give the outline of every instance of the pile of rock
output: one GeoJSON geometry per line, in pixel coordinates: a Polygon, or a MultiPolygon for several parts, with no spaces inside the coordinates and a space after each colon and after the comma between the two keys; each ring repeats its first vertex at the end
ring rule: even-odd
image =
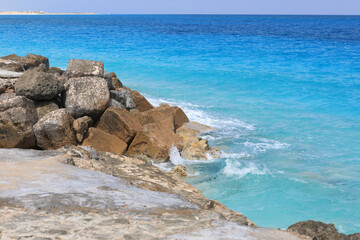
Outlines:
{"type": "Polygon", "coordinates": [[[205,140],[198,136],[202,130],[212,130],[208,128],[195,123],[189,123],[189,119],[181,109],[175,106],[163,105],[155,108],[138,92],[123,86],[115,73],[107,73],[102,62],[98,61],[70,59],[66,72],[58,68],[49,68],[49,60],[42,56],[30,54],[24,57],[11,55],[0,58],[0,148],[28,148],[55,149],[68,145],[81,145],[92,146],[99,151],[111,152],[161,162],[167,161],[169,157],[169,149],[174,145],[182,152],[182,156],[189,159],[206,159],[219,156],[218,150],[211,148],[205,140]]]}

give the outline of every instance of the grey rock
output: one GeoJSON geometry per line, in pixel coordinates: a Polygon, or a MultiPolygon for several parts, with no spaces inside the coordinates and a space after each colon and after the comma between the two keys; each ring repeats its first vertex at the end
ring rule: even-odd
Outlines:
{"type": "Polygon", "coordinates": [[[38,118],[34,102],[24,97],[18,96],[14,96],[11,94],[8,95],[2,96],[0,103],[0,148],[32,148],[36,146],[36,142],[34,134],[32,127],[37,122],[38,118]]]}
{"type": "Polygon", "coordinates": [[[69,78],[76,77],[93,76],[100,77],[104,77],[104,66],[102,62],[100,61],[83,60],[75,59],[71,59],[69,62],[66,72],[66,76],[69,78]]]}
{"type": "Polygon", "coordinates": [[[120,80],[119,80],[114,72],[110,73],[106,73],[104,77],[107,81],[109,90],[115,90],[115,89],[123,87],[123,85],[120,80]]]}
{"type": "Polygon", "coordinates": [[[59,107],[55,102],[51,101],[42,101],[40,102],[35,102],[36,109],[38,114],[38,118],[40,119],[48,113],[59,109],[59,107]]]}
{"type": "Polygon", "coordinates": [[[13,92],[9,92],[11,93],[4,93],[0,95],[0,102],[4,100],[6,100],[16,97],[16,94],[13,92]]]}
{"type": "Polygon", "coordinates": [[[104,78],[96,77],[81,77],[77,78],[72,78],[67,81],[66,88],[65,107],[74,118],[78,118],[83,116],[87,116],[96,117],[105,111],[108,105],[109,99],[110,101],[110,96],[106,81],[104,78]]]}
{"type": "Polygon", "coordinates": [[[288,232],[292,232],[296,233],[300,235],[307,236],[314,240],[348,240],[359,239],[360,235],[355,234],[351,235],[347,235],[337,232],[339,231],[335,228],[334,224],[327,224],[322,222],[318,222],[310,220],[306,221],[298,222],[290,226],[287,230],[288,232]]]}
{"type": "Polygon", "coordinates": [[[130,91],[123,89],[119,88],[121,89],[114,90],[110,90],[110,98],[115,100],[124,106],[125,106],[126,109],[132,109],[136,108],[136,104],[134,102],[130,91]]]}
{"type": "Polygon", "coordinates": [[[125,108],[125,106],[119,102],[114,99],[111,98],[109,102],[108,107],[114,107],[125,108]]]}
{"type": "Polygon", "coordinates": [[[74,120],[68,112],[64,109],[60,109],[51,112],[47,114],[38,121],[33,127],[37,142],[39,147],[43,149],[56,149],[66,145],[72,145],[76,144],[74,131],[73,130],[73,122],[74,120]]]}
{"type": "Polygon", "coordinates": [[[14,54],[11,55],[5,56],[0,58],[0,69],[9,70],[7,71],[21,72],[26,70],[32,68],[39,66],[40,64],[44,64],[48,70],[49,66],[49,59],[40,55],[28,54],[27,56],[23,57],[18,56],[14,54]]]}
{"type": "Polygon", "coordinates": [[[63,83],[53,74],[48,73],[44,72],[45,65],[42,65],[37,68],[35,68],[25,71],[23,75],[18,79],[15,85],[15,91],[17,95],[24,96],[34,100],[50,100],[56,97],[63,89],[63,83]]]}

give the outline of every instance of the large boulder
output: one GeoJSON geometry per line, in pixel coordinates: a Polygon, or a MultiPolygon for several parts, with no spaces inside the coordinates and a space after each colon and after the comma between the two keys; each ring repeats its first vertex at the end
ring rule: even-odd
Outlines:
{"type": "Polygon", "coordinates": [[[74,118],[78,118],[87,115],[87,116],[96,117],[105,111],[108,105],[110,98],[109,89],[108,91],[107,83],[105,79],[100,77],[80,77],[69,79],[66,85],[65,107],[74,118]]]}
{"type": "Polygon", "coordinates": [[[164,162],[169,160],[169,151],[172,146],[176,146],[180,151],[182,148],[181,140],[179,138],[174,132],[167,128],[165,128],[159,123],[152,123],[146,125],[142,127],[141,131],[138,132],[128,148],[127,155],[131,156],[140,157],[140,158],[144,156],[152,159],[158,162],[164,162]]]}
{"type": "Polygon", "coordinates": [[[98,123],[97,128],[98,128],[108,133],[116,136],[120,139],[129,144],[135,136],[137,132],[141,129],[141,125],[136,118],[135,118],[126,110],[121,108],[113,107],[109,107],[101,117],[98,123]]]}
{"type": "Polygon", "coordinates": [[[45,65],[48,70],[49,66],[49,62],[48,58],[39,55],[29,54],[27,56],[23,57],[18,56],[14,54],[6,56],[0,58],[0,69],[9,70],[7,71],[21,72],[31,68],[37,67],[41,64],[45,65]]]}
{"type": "Polygon", "coordinates": [[[120,88],[116,90],[110,90],[110,97],[120,103],[123,107],[124,108],[128,109],[128,110],[136,108],[136,106],[134,102],[132,97],[131,92],[125,89],[120,88]]]}
{"type": "Polygon", "coordinates": [[[43,64],[42,66],[25,71],[23,75],[18,79],[15,85],[15,91],[17,95],[24,96],[31,99],[40,101],[43,100],[50,100],[56,97],[64,88],[63,86],[64,82],[60,81],[55,75],[45,72],[45,67],[43,64]]]}
{"type": "Polygon", "coordinates": [[[137,91],[131,91],[132,98],[136,106],[136,109],[141,112],[144,112],[149,110],[154,109],[154,107],[151,103],[147,101],[148,100],[137,91]]]}
{"type": "Polygon", "coordinates": [[[107,81],[109,90],[113,90],[123,87],[123,85],[119,79],[118,79],[116,74],[113,72],[111,73],[106,73],[104,77],[107,81]]]}
{"type": "Polygon", "coordinates": [[[36,123],[33,127],[37,142],[39,147],[46,150],[51,149],[56,149],[66,145],[76,145],[75,135],[73,129],[73,122],[74,120],[68,112],[64,109],[58,109],[60,110],[53,111],[47,114],[36,123]]]}
{"type": "Polygon", "coordinates": [[[94,147],[97,151],[111,152],[114,153],[123,154],[125,153],[127,148],[127,144],[116,136],[109,134],[99,129],[95,128],[90,128],[88,133],[88,137],[84,140],[83,145],[86,146],[90,146],[94,147]]]}
{"type": "Polygon", "coordinates": [[[33,130],[33,125],[37,122],[38,118],[35,106],[33,101],[21,96],[14,96],[11,94],[5,96],[1,95],[0,108],[0,148],[33,148],[36,146],[36,142],[33,130]]]}
{"type": "Polygon", "coordinates": [[[59,109],[59,107],[55,102],[51,101],[42,101],[40,102],[35,102],[35,105],[38,116],[38,119],[40,119],[48,113],[59,109]]]}
{"type": "Polygon", "coordinates": [[[298,222],[290,226],[287,230],[288,232],[292,232],[300,235],[307,236],[314,240],[351,240],[360,239],[360,234],[344,235],[346,234],[339,233],[337,229],[335,228],[334,224],[326,224],[326,223],[309,220],[308,221],[304,221],[298,222]]]}
{"type": "Polygon", "coordinates": [[[99,61],[84,60],[76,59],[71,59],[69,62],[66,72],[66,74],[68,78],[79,77],[91,76],[100,77],[104,77],[104,67],[103,62],[99,61]]]}
{"type": "Polygon", "coordinates": [[[143,112],[135,111],[131,113],[140,121],[142,125],[145,125],[151,123],[159,123],[165,128],[169,129],[174,132],[176,129],[184,123],[190,120],[188,120],[188,119],[181,109],[177,107],[172,107],[166,104],[165,104],[153,109],[143,112]]]}

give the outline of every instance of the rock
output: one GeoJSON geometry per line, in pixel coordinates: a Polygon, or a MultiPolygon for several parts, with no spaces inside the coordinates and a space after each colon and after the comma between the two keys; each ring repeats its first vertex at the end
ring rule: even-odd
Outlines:
{"type": "Polygon", "coordinates": [[[44,64],[47,70],[48,68],[49,70],[49,62],[48,58],[45,57],[40,55],[36,55],[29,53],[31,54],[29,54],[22,58],[22,61],[24,69],[25,70],[32,68],[34,68],[39,66],[42,64],[44,64]]]}
{"type": "Polygon", "coordinates": [[[15,85],[15,91],[17,95],[24,96],[31,99],[36,100],[50,100],[56,97],[63,89],[63,83],[58,80],[53,74],[47,73],[43,71],[45,66],[43,64],[42,67],[35,68],[25,71],[23,75],[18,79],[15,85]]]}
{"type": "Polygon", "coordinates": [[[135,111],[131,113],[140,121],[143,126],[147,124],[154,123],[159,123],[163,126],[162,127],[167,129],[173,132],[175,131],[175,127],[174,122],[175,122],[174,115],[172,108],[168,105],[162,105],[154,109],[146,111],[147,112],[141,112],[135,111]]]}
{"type": "Polygon", "coordinates": [[[34,102],[24,97],[8,95],[4,96],[0,102],[0,148],[33,148],[36,146],[36,142],[33,130],[33,125],[37,122],[38,118],[34,102]]]}
{"type": "Polygon", "coordinates": [[[114,72],[110,73],[105,74],[105,77],[104,77],[107,81],[109,90],[113,90],[123,87],[123,86],[120,80],[119,80],[114,72]]]}
{"type": "Polygon", "coordinates": [[[124,108],[125,110],[125,106],[123,105],[119,102],[111,98],[110,99],[110,100],[108,104],[108,107],[113,107],[124,108]]]}
{"type": "Polygon", "coordinates": [[[37,141],[39,147],[43,149],[56,149],[66,145],[72,145],[76,144],[75,135],[73,129],[73,122],[74,120],[68,112],[64,109],[58,109],[60,110],[53,111],[47,114],[36,123],[33,128],[37,141]]]}
{"type": "Polygon", "coordinates": [[[63,75],[65,71],[59,68],[55,67],[50,67],[48,71],[49,73],[63,75]]]}
{"type": "Polygon", "coordinates": [[[136,106],[136,109],[140,111],[140,112],[144,112],[149,110],[154,109],[153,105],[147,101],[148,100],[137,91],[131,91],[131,94],[134,102],[136,106]]]}
{"type": "Polygon", "coordinates": [[[185,167],[181,165],[177,165],[175,166],[174,166],[168,174],[171,175],[173,175],[179,177],[186,177],[188,176],[186,167],[185,167]]]}
{"type": "Polygon", "coordinates": [[[127,110],[119,108],[113,107],[109,107],[101,117],[98,123],[97,128],[98,128],[108,133],[116,136],[128,144],[132,141],[136,134],[141,128],[141,125],[136,118],[133,117],[127,110]]]}
{"type": "Polygon", "coordinates": [[[184,123],[188,123],[189,121],[188,117],[186,115],[181,108],[175,106],[171,108],[174,114],[174,122],[175,130],[181,127],[184,123]]]}
{"type": "Polygon", "coordinates": [[[29,54],[28,55],[24,57],[20,57],[14,54],[6,56],[0,58],[0,69],[9,70],[7,71],[21,72],[31,68],[37,67],[41,64],[44,64],[47,70],[49,67],[49,62],[48,58],[39,55],[29,54]]]}
{"type": "Polygon", "coordinates": [[[51,101],[42,101],[40,102],[35,102],[35,105],[38,116],[38,119],[40,119],[48,113],[59,109],[59,107],[55,102],[51,101]]]}
{"type": "Polygon", "coordinates": [[[96,117],[101,114],[105,111],[108,105],[110,98],[109,89],[108,91],[106,80],[102,78],[98,77],[80,77],[78,78],[72,78],[67,81],[66,88],[65,107],[74,118],[78,118],[83,116],[87,116],[96,117]]]}
{"type": "Polygon", "coordinates": [[[0,69],[0,78],[6,78],[4,79],[13,78],[18,78],[24,74],[20,72],[15,72],[11,71],[3,70],[0,69]]]}
{"type": "Polygon", "coordinates": [[[0,94],[10,92],[14,92],[14,87],[18,79],[19,78],[0,78],[0,94]]]}
{"type": "Polygon", "coordinates": [[[181,141],[179,137],[172,131],[168,128],[164,128],[161,123],[153,123],[143,126],[142,128],[136,135],[134,139],[131,143],[128,149],[127,154],[129,156],[146,156],[153,159],[158,162],[164,162],[169,160],[169,151],[172,146],[176,146],[178,149],[182,149],[181,141]]]}
{"type": "Polygon", "coordinates": [[[0,94],[0,102],[4,100],[6,100],[16,97],[16,94],[14,92],[10,92],[8,93],[4,93],[0,94]]]}
{"type": "Polygon", "coordinates": [[[181,156],[186,159],[193,160],[208,160],[212,158],[220,158],[220,150],[210,147],[207,140],[197,136],[202,132],[198,129],[206,129],[205,125],[201,125],[197,123],[185,123],[183,126],[176,130],[176,134],[179,136],[182,141],[184,147],[182,153],[181,151],[181,156]]]}
{"type": "Polygon", "coordinates": [[[66,72],[66,75],[69,79],[75,77],[84,77],[89,76],[100,77],[104,77],[104,66],[102,62],[100,61],[83,60],[75,59],[71,59],[69,62],[66,72]]]}
{"type": "Polygon", "coordinates": [[[113,135],[111,135],[99,129],[95,128],[90,128],[89,131],[89,136],[84,140],[83,145],[86,146],[90,146],[94,147],[97,151],[111,152],[114,153],[123,154],[125,153],[127,148],[127,144],[123,141],[117,137],[113,135]]]}
{"type": "Polygon", "coordinates": [[[73,128],[76,134],[75,134],[77,142],[80,143],[83,141],[84,137],[85,135],[86,137],[89,128],[93,126],[93,122],[92,118],[88,116],[85,116],[74,120],[73,124],[73,128]]]}
{"type": "Polygon", "coordinates": [[[345,240],[356,239],[351,237],[356,237],[357,236],[350,236],[352,235],[346,236],[345,234],[339,233],[338,232],[334,225],[335,224],[327,224],[310,220],[307,221],[304,221],[296,223],[290,226],[287,230],[287,232],[292,232],[301,235],[307,236],[314,240],[345,240]]]}
{"type": "Polygon", "coordinates": [[[188,128],[186,129],[191,129],[197,131],[198,133],[198,134],[206,132],[214,131],[216,129],[209,126],[195,122],[191,121],[193,122],[184,123],[184,127],[188,128]]]}
{"type": "Polygon", "coordinates": [[[125,89],[120,88],[116,90],[110,90],[110,97],[118,102],[124,106],[125,106],[126,109],[132,109],[136,108],[136,106],[132,98],[131,92],[125,89]]]}

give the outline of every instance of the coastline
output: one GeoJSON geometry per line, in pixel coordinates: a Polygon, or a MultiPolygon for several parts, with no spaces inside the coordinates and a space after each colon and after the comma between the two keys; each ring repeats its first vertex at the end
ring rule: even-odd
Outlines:
{"type": "MultiPolygon", "coordinates": [[[[60,148],[60,152],[50,152],[52,154],[61,156],[56,161],[84,169],[88,169],[110,175],[126,181],[132,186],[156,192],[164,192],[176,195],[196,205],[179,208],[175,203],[177,212],[173,217],[179,221],[180,216],[191,217],[195,214],[203,216],[206,221],[225,220],[215,226],[215,233],[221,234],[225,226],[233,224],[238,231],[240,226],[245,227],[244,232],[250,232],[255,229],[255,236],[259,239],[265,235],[269,239],[299,239],[294,235],[273,229],[264,232],[244,216],[227,208],[221,203],[205,198],[199,190],[183,182],[176,173],[184,174],[176,169],[175,174],[166,174],[152,165],[149,160],[156,159],[159,163],[168,161],[167,156],[162,155],[170,148],[164,142],[169,141],[175,141],[176,137],[163,139],[163,137],[173,131],[182,133],[183,144],[189,148],[203,144],[207,152],[210,147],[199,135],[200,131],[195,128],[186,128],[189,121],[181,109],[175,106],[168,107],[160,106],[156,108],[152,107],[146,103],[147,101],[141,94],[122,85],[115,75],[104,74],[103,66],[101,62],[78,60],[71,60],[65,73],[61,69],[49,68],[49,60],[41,56],[31,55],[22,58],[12,55],[4,58],[3,66],[24,71],[17,67],[17,63],[28,68],[24,75],[31,72],[33,77],[40,72],[51,78],[52,74],[57,78],[56,82],[65,85],[65,89],[61,88],[57,89],[50,99],[52,101],[51,106],[57,105],[58,109],[48,108],[38,122],[32,124],[30,134],[33,128],[37,142],[29,148],[45,149],[34,154],[36,159],[49,150],[53,151],[60,148]],[[59,96],[64,98],[77,97],[79,89],[75,87],[71,88],[71,84],[77,85],[76,81],[83,81],[90,85],[94,84],[96,91],[109,91],[111,85],[121,85],[121,87],[111,87],[117,89],[110,91],[117,91],[113,100],[112,105],[121,104],[125,97],[124,105],[119,107],[109,107],[106,102],[106,110],[86,109],[88,115],[96,121],[95,128],[91,132],[89,117],[79,115],[79,107],[72,108],[71,104],[60,106],[62,101],[53,100],[55,96],[63,91],[67,92],[66,96],[59,96]],[[109,132],[109,126],[116,125],[121,122],[123,128],[135,129],[132,137],[117,134],[112,127],[109,132]],[[55,127],[61,129],[61,139],[52,139],[47,137],[54,129],[46,124],[50,122],[59,120],[55,127]],[[125,143],[125,147],[120,150],[118,145],[110,147],[112,140],[117,141],[121,144],[125,143]],[[151,142],[153,146],[145,151],[143,147],[144,142],[151,142]],[[145,129],[132,125],[130,125],[139,120],[145,129]],[[158,128],[158,124],[169,129],[164,132],[158,128]],[[75,139],[68,139],[69,135],[77,133],[75,139]],[[104,86],[96,85],[95,81],[104,82],[104,86]],[[134,144],[139,134],[139,147],[134,144]],[[74,146],[68,148],[64,146],[78,144],[78,148],[74,146]],[[103,138],[102,142],[98,143],[98,138],[103,138]],[[120,118],[127,114],[126,120],[120,118]],[[137,103],[135,107],[130,99],[137,103]],[[150,138],[158,138],[155,142],[150,138]],[[148,132],[154,127],[154,132],[148,132]],[[96,149],[87,148],[90,145],[96,149]],[[108,152],[117,151],[117,154],[108,152]],[[171,120],[165,122],[161,119],[171,120]],[[183,127],[182,132],[177,131],[183,127]],[[100,130],[108,132],[95,132],[100,130]],[[119,141],[120,136],[124,141],[119,141]],[[91,138],[92,134],[97,137],[91,138]],[[147,138],[143,135],[152,136],[147,138]],[[139,114],[141,107],[143,111],[139,114]],[[114,151],[103,151],[109,149],[114,151]],[[63,84],[63,80],[68,83],[63,84]],[[131,117],[130,113],[136,117],[131,117]],[[90,133],[82,132],[86,130],[90,133]],[[71,117],[67,112],[71,113],[71,117]]],[[[5,87],[2,103],[4,113],[10,108],[21,108],[27,110],[32,109],[29,98],[35,98],[34,102],[38,103],[39,95],[44,98],[44,92],[39,93],[34,89],[24,91],[18,90],[29,86],[20,86],[16,75],[11,75],[4,80],[10,81],[5,87]],[[12,100],[18,101],[12,106],[12,100]]],[[[0,205],[4,205],[14,210],[15,203],[22,202],[22,195],[16,201],[5,199],[0,205]]],[[[21,139],[11,147],[12,141],[5,142],[5,148],[13,148],[24,147],[21,139]]],[[[205,223],[192,231],[203,231],[207,234],[212,231],[204,226],[209,226],[209,222],[205,223]]],[[[197,150],[195,155],[189,150],[189,156],[194,157],[194,161],[203,157],[205,152],[199,155],[197,150]]],[[[101,99],[97,92],[90,92],[92,96],[84,96],[90,99],[94,97],[101,99]]],[[[89,105],[87,101],[83,101],[82,96],[75,104],[89,105]]],[[[82,205],[74,201],[71,206],[78,210],[82,205]]],[[[163,214],[169,214],[168,206],[163,206],[163,214]]],[[[2,128],[8,130],[10,120],[2,128]]],[[[0,237],[8,229],[0,229],[0,237]]],[[[12,138],[12,131],[8,131],[8,137],[12,138]]],[[[18,187],[13,182],[7,186],[18,187]]],[[[109,186],[98,186],[103,188],[109,190],[109,186]]],[[[25,156],[31,153],[24,150],[25,156]]],[[[64,206],[55,206],[61,210],[64,206]]],[[[184,228],[182,234],[188,234],[184,228]]],[[[21,170],[21,166],[16,166],[16,169],[21,170]]],[[[45,204],[44,208],[53,207],[45,204]]],[[[23,205],[22,211],[28,206],[23,205]]],[[[111,214],[116,214],[117,208],[111,214]]],[[[25,138],[29,138],[28,131],[25,138]]],[[[53,156],[46,156],[47,160],[53,156]]],[[[42,83],[36,82],[35,86],[42,83]]],[[[133,195],[139,190],[134,190],[133,195]]],[[[13,112],[7,112],[10,116],[13,112]]],[[[139,225],[140,229],[144,225],[139,225]]],[[[220,240],[222,235],[218,235],[220,240]]]]}
{"type": "Polygon", "coordinates": [[[77,13],[73,12],[75,13],[68,12],[70,13],[51,13],[40,11],[3,11],[5,12],[0,12],[0,15],[95,15],[98,13],[89,12],[77,13]]]}

